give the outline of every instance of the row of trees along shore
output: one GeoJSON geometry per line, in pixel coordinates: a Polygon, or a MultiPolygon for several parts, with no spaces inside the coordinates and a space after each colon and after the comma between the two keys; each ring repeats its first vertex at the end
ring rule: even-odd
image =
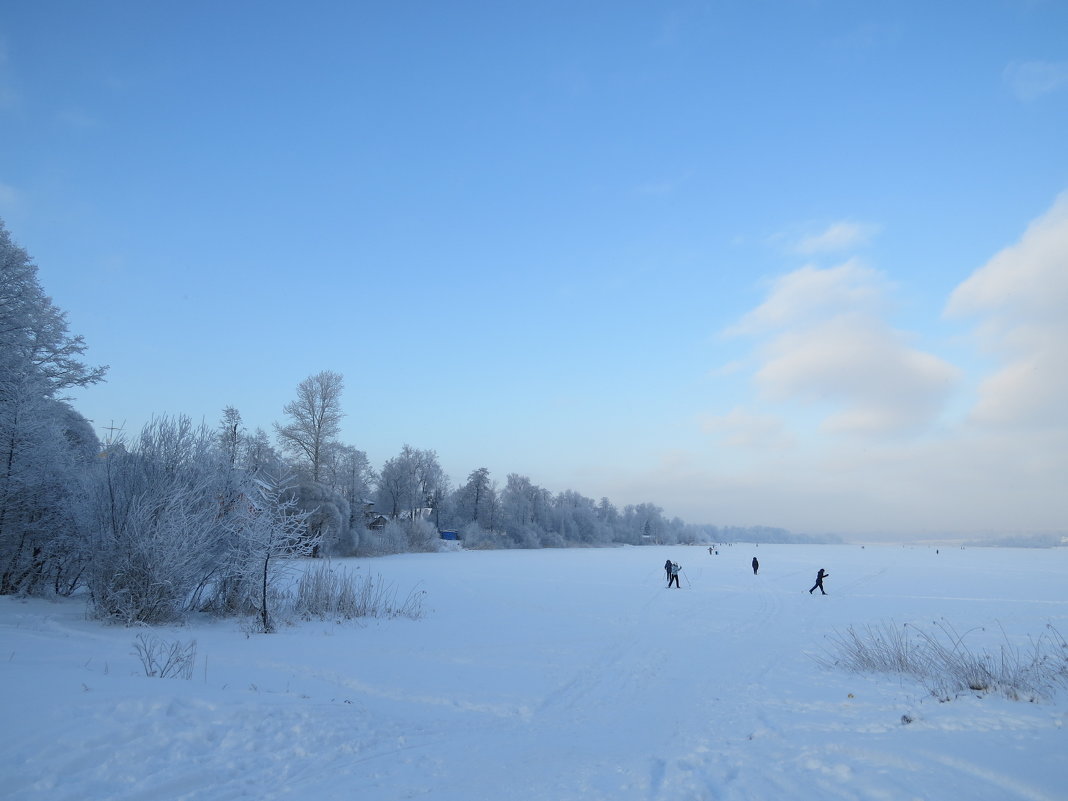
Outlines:
{"type": "Polygon", "coordinates": [[[509,474],[501,486],[485,467],[473,470],[462,484],[453,487],[433,451],[407,446],[375,471],[364,452],[339,440],[343,376],[327,370],[303,380],[270,436],[261,428],[248,432],[237,409],[226,407],[216,428],[181,417],[153,419],[136,437],[112,436],[101,443],[89,422],[64,399],[65,391],[103,382],[107,368],[84,363],[85,340],[69,333],[65,314],[46,296],[38,280],[37,267],[0,223],[0,594],[86,594],[94,615],[127,623],[175,620],[194,610],[227,615],[257,614],[269,630],[267,600],[280,567],[295,557],[372,555],[439,549],[441,530],[457,531],[467,548],[590,546],[612,544],[691,543],[733,539],[779,540],[787,533],[772,529],[728,529],[688,525],[649,502],[617,509],[606,497],[596,501],[571,490],[553,494],[520,474],[509,474]]]}

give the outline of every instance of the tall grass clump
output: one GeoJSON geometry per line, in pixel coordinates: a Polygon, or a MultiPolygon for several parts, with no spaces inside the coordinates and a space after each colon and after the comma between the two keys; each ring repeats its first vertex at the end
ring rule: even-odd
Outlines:
{"type": "Polygon", "coordinates": [[[302,574],[297,586],[294,603],[295,612],[305,619],[316,618],[320,619],[349,620],[360,618],[397,618],[421,619],[424,615],[423,604],[425,591],[413,589],[401,598],[395,585],[384,581],[381,576],[365,574],[355,575],[344,567],[336,570],[328,563],[320,563],[302,574]]]}
{"type": "Polygon", "coordinates": [[[965,638],[979,628],[960,634],[945,620],[933,622],[933,630],[925,630],[915,625],[886,623],[859,628],[853,627],[828,635],[835,655],[817,657],[816,661],[825,666],[861,673],[887,673],[908,676],[920,682],[932,695],[945,701],[962,692],[997,693],[1013,700],[1049,700],[1058,690],[1068,686],[1068,643],[1051,624],[1039,638],[1030,638],[1028,646],[1023,648],[1012,645],[1003,631],[1003,642],[996,650],[974,649],[965,643],[965,638]]]}

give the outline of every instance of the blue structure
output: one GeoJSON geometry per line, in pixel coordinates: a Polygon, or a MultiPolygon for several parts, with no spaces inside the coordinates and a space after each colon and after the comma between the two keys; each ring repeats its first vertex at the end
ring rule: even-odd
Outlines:
{"type": "Polygon", "coordinates": [[[458,532],[453,530],[445,530],[439,532],[440,538],[444,540],[457,541],[461,539],[458,532]]]}

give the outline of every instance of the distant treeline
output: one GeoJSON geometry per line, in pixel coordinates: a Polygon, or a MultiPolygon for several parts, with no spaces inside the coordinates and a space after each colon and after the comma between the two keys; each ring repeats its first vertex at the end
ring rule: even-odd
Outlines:
{"type": "Polygon", "coordinates": [[[749,527],[723,526],[723,527],[712,526],[706,527],[715,542],[742,542],[777,544],[840,544],[844,541],[836,535],[827,534],[821,535],[814,535],[795,533],[785,529],[761,526],[749,527]]]}
{"type": "Polygon", "coordinates": [[[966,542],[965,545],[971,547],[1006,547],[1029,548],[1043,548],[1060,547],[1068,545],[1068,537],[1058,533],[1038,533],[1036,534],[1027,534],[1003,536],[966,542]]]}

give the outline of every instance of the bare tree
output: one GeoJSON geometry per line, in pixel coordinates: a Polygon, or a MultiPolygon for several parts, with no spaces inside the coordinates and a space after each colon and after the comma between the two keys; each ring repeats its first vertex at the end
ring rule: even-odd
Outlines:
{"type": "Polygon", "coordinates": [[[335,441],[340,429],[340,422],[343,415],[340,404],[343,387],[343,375],[330,371],[322,371],[302,381],[297,387],[297,399],[285,405],[283,411],[290,421],[285,425],[275,424],[276,432],[283,450],[293,454],[307,467],[313,481],[319,482],[328,446],[335,441]]]}

